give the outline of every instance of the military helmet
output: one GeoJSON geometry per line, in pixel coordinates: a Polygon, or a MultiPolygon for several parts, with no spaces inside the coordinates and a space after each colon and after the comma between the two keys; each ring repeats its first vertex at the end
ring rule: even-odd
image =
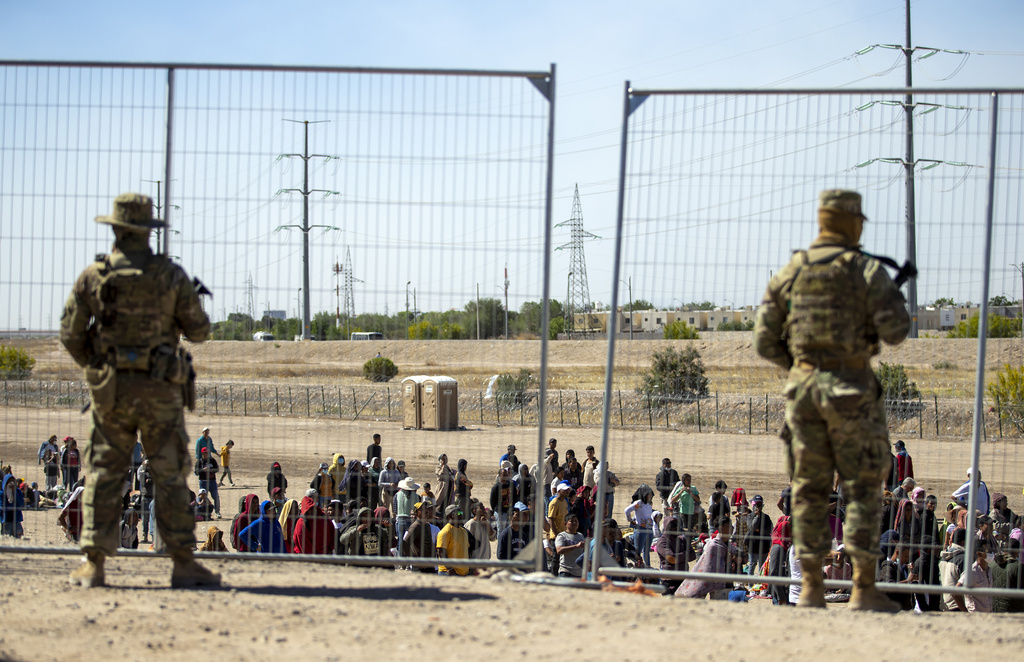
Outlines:
{"type": "Polygon", "coordinates": [[[153,203],[150,197],[135,193],[126,193],[115,197],[112,215],[106,216],[100,216],[95,219],[97,223],[102,223],[137,232],[147,232],[152,229],[168,227],[164,220],[153,218],[153,203]]]}
{"type": "Polygon", "coordinates": [[[861,210],[861,195],[855,191],[842,189],[832,189],[822,191],[819,195],[819,209],[830,209],[849,214],[858,216],[865,220],[866,219],[861,210]]]}

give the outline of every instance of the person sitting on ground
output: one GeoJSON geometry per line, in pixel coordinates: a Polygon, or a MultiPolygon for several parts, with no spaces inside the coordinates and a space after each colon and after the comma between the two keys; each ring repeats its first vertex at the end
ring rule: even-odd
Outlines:
{"type": "Polygon", "coordinates": [[[229,552],[223,540],[224,532],[215,526],[210,526],[207,530],[207,536],[205,541],[199,546],[198,551],[209,552],[229,552]]]}
{"type": "Polygon", "coordinates": [[[555,540],[555,548],[560,558],[558,577],[582,578],[582,568],[576,562],[577,558],[583,553],[584,543],[584,536],[578,532],[579,522],[575,514],[569,513],[564,520],[565,530],[558,534],[555,540]]]}
{"type": "Polygon", "coordinates": [[[273,502],[267,500],[260,503],[260,517],[239,532],[239,540],[250,550],[257,553],[286,553],[283,533],[277,517],[277,511],[273,502]]]}
{"type": "Polygon", "coordinates": [[[196,521],[208,521],[212,519],[215,511],[215,507],[206,489],[200,489],[194,501],[190,504],[194,513],[196,521]]]}
{"type": "MultiPolygon", "coordinates": [[[[845,551],[845,545],[840,544],[837,549],[826,556],[827,565],[823,568],[825,580],[846,581],[852,581],[852,566],[845,551]]],[[[826,589],[826,600],[829,601],[837,601],[836,596],[844,595],[849,596],[850,589],[826,589]],[[828,597],[833,596],[831,600],[828,597]]]]}
{"type": "MultiPolygon", "coordinates": [[[[899,543],[891,556],[882,560],[876,573],[876,583],[898,584],[910,583],[911,579],[910,572],[911,548],[909,543],[899,543]]],[[[907,593],[882,593],[898,604],[903,611],[912,610],[914,603],[913,594],[907,593]]]]}
{"type": "Polygon", "coordinates": [[[139,512],[133,508],[129,508],[124,511],[120,527],[120,547],[126,549],[138,549],[139,543],[138,524],[140,520],[139,512]]]}
{"type": "MultiPolygon", "coordinates": [[[[975,559],[969,572],[964,572],[957,581],[956,586],[967,586],[980,589],[991,588],[993,584],[993,573],[987,559],[987,555],[990,548],[987,540],[977,540],[975,550],[975,559]],[[969,578],[970,584],[966,584],[969,578]]],[[[989,595],[975,594],[965,594],[963,598],[967,611],[971,613],[991,613],[993,609],[993,598],[989,595]]]]}
{"type": "MultiPolygon", "coordinates": [[[[723,518],[717,522],[717,532],[706,544],[700,557],[694,565],[693,571],[697,573],[708,573],[721,574],[738,572],[737,549],[729,544],[732,530],[730,518],[723,518]]],[[[711,581],[700,579],[685,579],[674,594],[682,597],[703,598],[711,594],[712,599],[725,599],[733,586],[732,582],[711,581]]]]}
{"type": "MultiPolygon", "coordinates": [[[[462,513],[458,505],[452,504],[445,509],[445,525],[438,534],[436,544],[436,554],[438,559],[444,560],[468,559],[470,550],[469,532],[461,526],[462,518],[462,513]]],[[[463,566],[438,565],[438,574],[465,576],[470,575],[470,568],[463,566]]]]}

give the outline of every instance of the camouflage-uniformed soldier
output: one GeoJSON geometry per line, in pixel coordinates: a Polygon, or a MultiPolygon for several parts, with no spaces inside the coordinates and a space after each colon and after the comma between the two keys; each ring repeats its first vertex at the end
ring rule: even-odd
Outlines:
{"type": "Polygon", "coordinates": [[[897,345],[908,335],[909,318],[901,292],[878,260],[863,254],[858,247],[865,218],[861,212],[861,196],[854,191],[830,190],[820,193],[818,215],[820,233],[807,250],[796,251],[789,263],[771,279],[756,318],[755,345],[759,355],[790,371],[786,385],[787,463],[792,479],[793,535],[796,553],[804,570],[800,606],[824,607],[821,561],[830,548],[831,534],[826,523],[834,472],[838,471],[847,503],[844,544],[854,563],[854,590],[851,597],[851,608],[898,612],[899,607],[874,587],[882,485],[889,463],[887,428],[880,387],[870,366],[870,358],[880,352],[880,342],[897,345]]]}
{"type": "Polygon", "coordinates": [[[172,586],[219,585],[220,578],[193,561],[194,519],[190,514],[186,478],[191,465],[182,407],[194,396],[194,373],[190,357],[179,345],[180,334],[197,343],[207,338],[210,325],[186,272],[163,255],[155,255],[149,247],[149,230],[167,225],[152,216],[152,199],[138,194],[122,194],[115,199],[113,213],[95,220],[112,226],[116,241],[110,255],[101,255],[78,277],[62,315],[60,340],[77,363],[83,367],[91,392],[91,432],[84,456],[89,476],[85,493],[81,545],[87,561],[70,575],[71,584],[89,587],[104,585],[104,558],[115,553],[120,540],[121,488],[139,435],[148,459],[155,492],[157,529],[173,559],[172,586]]]}

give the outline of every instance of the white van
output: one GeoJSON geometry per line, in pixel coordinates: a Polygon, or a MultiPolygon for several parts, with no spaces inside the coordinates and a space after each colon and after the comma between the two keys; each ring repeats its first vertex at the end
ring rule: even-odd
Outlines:
{"type": "Polygon", "coordinates": [[[275,340],[274,336],[270,333],[265,331],[259,331],[254,333],[252,337],[253,341],[265,341],[267,342],[275,340]]]}

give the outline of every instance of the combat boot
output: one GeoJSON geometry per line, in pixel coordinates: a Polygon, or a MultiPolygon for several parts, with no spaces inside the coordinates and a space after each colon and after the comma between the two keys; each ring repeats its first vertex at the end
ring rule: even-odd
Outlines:
{"type": "Polygon", "coordinates": [[[171,584],[173,588],[215,587],[221,585],[221,576],[210,571],[195,561],[191,549],[190,551],[174,555],[173,560],[174,564],[172,572],[171,584]]]}
{"type": "Polygon", "coordinates": [[[902,611],[900,605],[890,599],[875,587],[875,558],[868,556],[852,556],[853,566],[853,588],[849,604],[850,609],[891,613],[902,611]]]}
{"type": "Polygon", "coordinates": [[[822,571],[823,555],[807,555],[799,557],[802,580],[801,592],[797,606],[808,608],[826,608],[824,593],[823,576],[822,571]]]}
{"type": "Polygon", "coordinates": [[[82,565],[70,573],[69,578],[70,584],[74,586],[81,586],[85,588],[90,588],[104,586],[105,582],[104,564],[105,558],[102,552],[96,551],[91,551],[86,554],[85,560],[82,565]]]}

